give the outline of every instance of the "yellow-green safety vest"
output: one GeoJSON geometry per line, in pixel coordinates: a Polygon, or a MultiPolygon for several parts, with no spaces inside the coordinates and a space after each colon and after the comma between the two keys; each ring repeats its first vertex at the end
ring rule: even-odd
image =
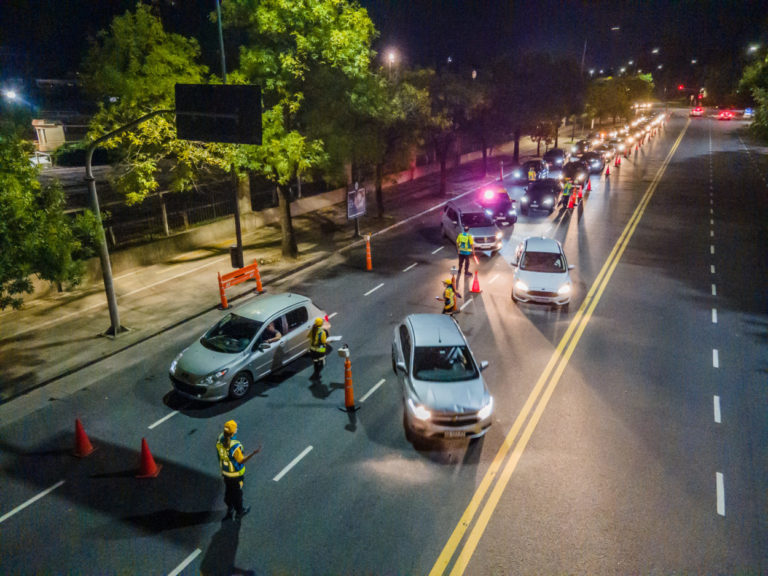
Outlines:
{"type": "Polygon", "coordinates": [[[242,446],[239,440],[235,439],[234,436],[230,439],[228,447],[224,445],[225,436],[223,433],[219,435],[216,445],[222,475],[229,477],[237,477],[245,475],[245,464],[237,462],[234,455],[239,448],[242,452],[242,446]]]}
{"type": "Polygon", "coordinates": [[[457,237],[457,247],[460,254],[465,255],[471,254],[472,250],[473,242],[473,236],[465,232],[461,232],[457,237]]]}

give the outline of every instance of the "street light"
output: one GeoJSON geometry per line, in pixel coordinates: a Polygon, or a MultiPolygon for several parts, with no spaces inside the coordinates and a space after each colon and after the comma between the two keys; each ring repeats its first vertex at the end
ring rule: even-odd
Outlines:
{"type": "Polygon", "coordinates": [[[14,101],[18,98],[18,94],[13,90],[12,89],[8,89],[8,90],[3,91],[3,95],[6,99],[10,101],[14,101]]]}
{"type": "Polygon", "coordinates": [[[388,76],[391,81],[392,67],[396,57],[394,51],[389,51],[387,56],[388,64],[388,76]]]}

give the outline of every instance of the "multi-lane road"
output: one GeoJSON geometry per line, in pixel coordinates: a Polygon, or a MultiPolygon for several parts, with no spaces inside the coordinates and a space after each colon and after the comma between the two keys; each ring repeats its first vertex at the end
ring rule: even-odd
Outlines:
{"type": "Polygon", "coordinates": [[[768,401],[768,290],[768,157],[743,134],[744,124],[678,115],[607,178],[593,176],[593,190],[574,212],[523,218],[506,235],[502,253],[479,264],[480,295],[463,286],[458,319],[478,359],[491,362],[484,375],[495,398],[494,424],[484,439],[413,446],[404,439],[400,395],[390,362],[391,333],[398,320],[412,312],[440,312],[440,282],[455,262],[455,251],[439,234],[439,209],[413,215],[402,205],[397,212],[405,222],[376,237],[376,266],[370,273],[360,268],[360,255],[348,250],[269,289],[305,293],[332,315],[333,330],[351,347],[357,413],[343,413],[343,363],[331,357],[322,385],[311,384],[309,359],[258,384],[245,401],[192,406],[171,393],[166,369],[175,355],[222,313],[215,310],[69,377],[90,385],[0,430],[0,574],[505,574],[768,573],[768,401]],[[573,270],[575,293],[569,312],[511,302],[511,255],[518,241],[531,234],[560,239],[573,270]],[[224,521],[223,484],[216,470],[215,439],[225,420],[237,419],[246,451],[261,443],[262,452],[249,462],[245,493],[254,510],[239,523],[224,521]],[[137,447],[144,437],[163,470],[156,479],[135,479],[137,447]],[[97,451],[84,460],[71,457],[73,418],[81,418],[97,451]]]}

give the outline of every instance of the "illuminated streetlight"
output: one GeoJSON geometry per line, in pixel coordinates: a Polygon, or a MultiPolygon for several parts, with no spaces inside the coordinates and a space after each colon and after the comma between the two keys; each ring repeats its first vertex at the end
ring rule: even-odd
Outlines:
{"type": "Polygon", "coordinates": [[[652,54],[658,54],[659,52],[659,48],[657,47],[652,49],[652,54]]]}
{"type": "Polygon", "coordinates": [[[697,64],[697,58],[696,60],[695,58],[691,60],[691,64],[693,65],[697,64]]]}
{"type": "Polygon", "coordinates": [[[751,46],[750,44],[748,51],[751,53],[755,53],[759,48],[760,47],[759,44],[752,44],[751,46]]]}
{"type": "Polygon", "coordinates": [[[622,74],[625,73],[626,69],[625,67],[621,67],[620,69],[620,73],[622,74]]]}
{"type": "Polygon", "coordinates": [[[663,68],[663,64],[659,64],[657,67],[657,69],[661,70],[663,68]]]}
{"type": "Polygon", "coordinates": [[[18,94],[13,90],[12,89],[8,89],[8,90],[3,91],[3,95],[7,100],[12,101],[16,100],[18,98],[18,94]]]}
{"type": "Polygon", "coordinates": [[[396,57],[394,51],[389,51],[387,56],[388,64],[388,75],[390,80],[391,80],[392,70],[392,66],[395,61],[396,57]]]}

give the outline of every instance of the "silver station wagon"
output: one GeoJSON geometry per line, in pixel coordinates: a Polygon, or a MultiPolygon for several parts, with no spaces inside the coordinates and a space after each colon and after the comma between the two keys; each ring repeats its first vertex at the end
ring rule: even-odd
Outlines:
{"type": "Polygon", "coordinates": [[[174,389],[183,396],[202,401],[214,401],[226,398],[241,398],[246,395],[253,382],[279,369],[307,353],[309,348],[308,332],[317,317],[324,318],[324,328],[331,330],[326,314],[312,303],[308,297],[290,293],[262,295],[228,313],[197,340],[177,356],[171,364],[169,374],[174,389]]]}
{"type": "Polygon", "coordinates": [[[404,408],[404,426],[407,439],[414,440],[414,434],[426,438],[475,438],[483,435],[491,425],[493,408],[493,399],[480,372],[489,365],[486,361],[478,365],[458,324],[451,316],[439,314],[414,314],[408,316],[395,328],[392,349],[392,365],[401,385],[404,408]]]}

